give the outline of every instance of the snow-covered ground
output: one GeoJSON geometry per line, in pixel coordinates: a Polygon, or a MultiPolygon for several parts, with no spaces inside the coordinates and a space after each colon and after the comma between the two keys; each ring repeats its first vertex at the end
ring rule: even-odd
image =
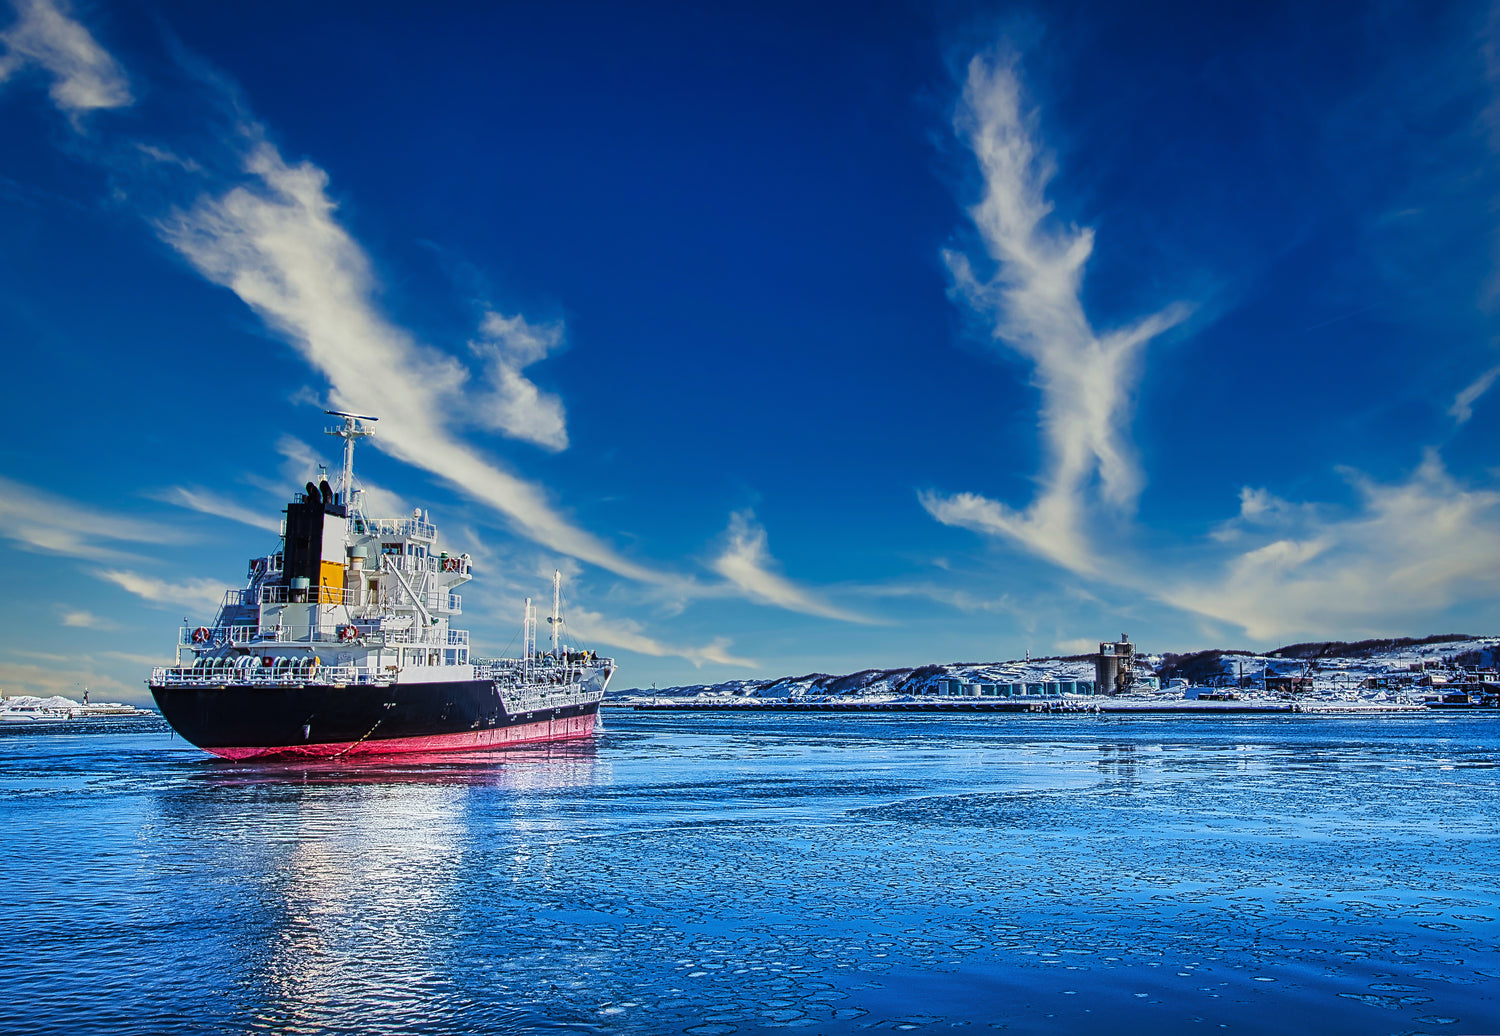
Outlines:
{"type": "Polygon", "coordinates": [[[84,703],[56,695],[45,698],[27,695],[15,695],[0,699],[0,723],[53,722],[74,719],[114,716],[137,716],[152,715],[150,711],[119,703],[84,703]]]}
{"type": "MultiPolygon", "coordinates": [[[[1204,652],[1182,655],[1142,655],[1140,673],[1159,673],[1163,688],[1130,696],[1143,702],[1196,698],[1204,689],[1231,694],[1241,700],[1295,700],[1336,705],[1416,703],[1441,690],[1444,683],[1477,676],[1492,682],[1500,651],[1500,636],[1382,647],[1338,645],[1325,655],[1316,647],[1300,645],[1267,654],[1204,652]],[[1278,677],[1310,679],[1293,694],[1264,686],[1278,677]],[[1331,653],[1342,647],[1353,649],[1346,655],[1331,653]],[[1174,677],[1188,685],[1167,686],[1174,677]]],[[[873,701],[932,695],[939,680],[993,683],[1043,683],[1055,681],[1094,680],[1094,665],[1090,659],[1039,659],[933,665],[913,669],[871,670],[840,676],[820,674],[765,680],[745,680],[653,690],[627,689],[610,694],[611,703],[630,704],[661,700],[714,702],[748,698],[799,700],[839,697],[873,701]]]]}

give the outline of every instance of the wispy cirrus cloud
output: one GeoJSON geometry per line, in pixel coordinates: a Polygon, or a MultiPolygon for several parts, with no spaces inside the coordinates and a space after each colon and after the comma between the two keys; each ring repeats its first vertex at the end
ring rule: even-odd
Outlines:
{"type": "Polygon", "coordinates": [[[1480,397],[1487,393],[1500,376],[1500,364],[1487,370],[1456,395],[1449,409],[1449,413],[1459,425],[1466,423],[1473,415],[1473,407],[1480,397]]]}
{"type": "Polygon", "coordinates": [[[563,404],[555,394],[544,392],[521,373],[523,369],[541,360],[560,346],[563,340],[563,327],[559,324],[530,325],[522,315],[509,317],[489,311],[481,321],[479,337],[469,345],[483,363],[491,391],[473,400],[473,411],[479,424],[513,438],[528,441],[553,451],[566,450],[568,442],[563,404]]]}
{"type": "Polygon", "coordinates": [[[43,697],[58,695],[79,701],[85,688],[96,693],[105,690],[126,700],[139,700],[147,696],[142,687],[128,685],[115,678],[95,670],[79,668],[75,665],[40,664],[0,661],[0,686],[9,694],[28,694],[43,697]]]}
{"type": "MultiPolygon", "coordinates": [[[[868,621],[833,606],[774,571],[762,537],[733,543],[717,565],[728,581],[714,585],[637,562],[573,521],[555,505],[543,486],[516,476],[481,451],[464,433],[480,428],[557,452],[569,446],[564,402],[527,376],[527,370],[558,350],[565,338],[564,327],[488,310],[470,344],[471,362],[431,346],[383,315],[375,301],[378,285],[370,257],[339,220],[326,172],[310,161],[288,162],[268,139],[264,127],[240,114],[236,132],[223,139],[237,164],[226,188],[215,189],[153,221],[154,231],[203,277],[230,290],[327,379],[329,405],[379,415],[377,447],[437,476],[463,494],[503,514],[516,532],[535,543],[655,588],[680,600],[736,593],[805,613],[856,621],[868,621]]],[[[117,62],[72,21],[66,35],[79,61],[66,67],[94,69],[94,93],[84,90],[81,70],[66,94],[74,110],[129,103],[129,89],[117,62]]],[[[58,70],[65,65],[37,40],[62,38],[47,16],[60,10],[49,0],[26,0],[30,5],[10,48],[58,70]]],[[[270,530],[275,522],[201,487],[175,486],[163,492],[168,502],[270,530]]],[[[132,142],[133,151],[196,192],[213,173],[193,157],[154,143],[132,142]]],[[[201,74],[214,90],[233,95],[233,86],[209,73],[201,74]]],[[[720,646],[693,650],[699,658],[730,657],[720,646]]],[[[232,96],[225,108],[243,114],[244,104],[232,96]]],[[[149,598],[150,584],[136,582],[134,590],[149,598]]]]}
{"type": "Polygon", "coordinates": [[[70,13],[66,5],[52,0],[14,0],[18,19],[0,34],[4,50],[0,55],[0,83],[32,66],[45,70],[53,80],[48,92],[55,106],[79,126],[81,117],[93,110],[125,107],[134,102],[127,79],[118,63],[70,13]]]}
{"type": "MultiPolygon", "coordinates": [[[[670,582],[676,578],[625,558],[612,547],[567,519],[549,502],[543,489],[500,468],[455,434],[449,415],[471,412],[463,398],[472,373],[454,358],[422,344],[379,312],[373,300],[375,280],[368,256],[337,220],[325,171],[310,163],[288,164],[255,125],[245,127],[244,182],[220,195],[209,196],[157,223],[158,233],[208,279],[231,290],[328,378],[333,406],[380,416],[378,446],[402,460],[437,475],[462,493],[503,513],[517,531],[541,544],[623,576],[646,582],[670,582]]],[[[561,447],[560,411],[550,412],[536,400],[529,408],[512,382],[512,396],[500,395],[507,423],[537,441],[561,447]],[[528,415],[541,424],[523,427],[519,422],[528,415]]],[[[500,319],[489,338],[502,369],[516,372],[527,347],[520,341],[532,327],[500,319]]]]}
{"type": "Polygon", "coordinates": [[[191,510],[223,518],[273,533],[280,533],[280,522],[269,513],[256,511],[209,490],[196,487],[173,486],[152,495],[158,500],[191,510]]]}
{"type": "Polygon", "coordinates": [[[0,476],[0,534],[27,550],[93,561],[118,561],[134,559],[134,555],[114,545],[123,543],[160,544],[181,540],[180,534],[163,526],[102,512],[80,503],[0,476]]]}
{"type": "Polygon", "coordinates": [[[752,511],[732,513],[726,548],[712,564],[714,570],[752,599],[804,614],[856,623],[873,623],[874,620],[835,606],[808,589],[801,587],[774,570],[775,562],[769,552],[767,535],[764,528],[756,522],[752,511]]]}
{"type": "Polygon", "coordinates": [[[66,627],[108,630],[118,628],[118,624],[110,620],[96,615],[89,611],[80,609],[64,611],[61,620],[61,624],[66,627]]]}
{"type": "Polygon", "coordinates": [[[198,607],[206,611],[217,609],[229,587],[225,584],[212,579],[194,579],[176,583],[128,570],[112,570],[99,571],[99,577],[120,587],[130,593],[152,603],[174,607],[198,607]]]}
{"type": "Polygon", "coordinates": [[[628,619],[610,619],[598,613],[574,607],[567,615],[568,627],[584,639],[654,657],[676,657],[685,659],[697,667],[710,663],[720,665],[754,669],[758,667],[753,660],[736,656],[730,653],[731,640],[726,637],[717,637],[704,646],[680,646],[670,645],[647,634],[639,623],[628,619]]]}
{"type": "Polygon", "coordinates": [[[875,598],[914,598],[932,601],[965,613],[1007,613],[1019,615],[1023,612],[1022,604],[1007,593],[996,596],[976,594],[961,588],[929,581],[917,582],[896,582],[851,588],[852,592],[875,598]]]}
{"type": "MultiPolygon", "coordinates": [[[[1078,575],[1242,628],[1258,640],[1404,629],[1457,603],[1482,599],[1500,575],[1500,491],[1462,485],[1448,473],[1434,448],[1408,478],[1381,484],[1355,471],[1344,471],[1359,498],[1353,511],[1283,499],[1262,486],[1241,489],[1239,514],[1211,530],[1208,544],[1177,554],[1171,566],[1149,557],[1134,557],[1130,564],[1100,565],[1097,517],[1112,515],[1121,531],[1144,485],[1127,434],[1130,400],[1147,342],[1187,317],[1187,307],[1173,305],[1120,331],[1096,334],[1081,305],[1081,279],[1094,242],[1090,229],[1049,227],[1052,208],[1045,194],[1056,168],[1036,142],[1035,116],[1026,112],[1013,60],[977,57],[971,64],[955,124],[984,171],[985,195],[971,213],[995,272],[987,278],[976,273],[970,256],[948,252],[954,295],[992,320],[993,337],[1034,362],[1042,399],[1040,423],[1048,456],[1038,495],[1023,512],[973,492],[919,495],[924,508],[943,523],[1008,539],[1078,575]]],[[[1456,394],[1449,412],[1460,425],[1471,418],[1474,404],[1500,377],[1495,367],[1456,394]]]]}
{"type": "MultiPolygon", "coordinates": [[[[276,450],[284,458],[279,470],[286,484],[279,484],[257,477],[252,482],[278,495],[284,495],[289,488],[296,492],[307,481],[315,480],[320,469],[333,470],[330,460],[320,455],[312,446],[295,436],[284,434],[277,439],[276,450]]],[[[368,479],[355,471],[355,485],[363,494],[362,500],[365,511],[370,515],[395,517],[410,513],[412,507],[393,491],[368,479]]]]}
{"type": "Polygon", "coordinates": [[[1309,633],[1386,633],[1446,609],[1457,601],[1489,596],[1500,577],[1500,491],[1465,487],[1449,474],[1435,450],[1429,450],[1419,468],[1405,481],[1383,485],[1353,471],[1345,473],[1361,499],[1358,511],[1345,517],[1325,517],[1321,508],[1303,504],[1267,510],[1252,508],[1248,521],[1266,524],[1274,538],[1229,557],[1218,575],[1191,580],[1163,579],[1154,591],[1161,599],[1188,610],[1242,627],[1249,635],[1263,640],[1309,633]]]}
{"type": "Polygon", "coordinates": [[[997,56],[972,59],[954,127],[973,153],[984,175],[984,196],[969,212],[994,270],[987,276],[978,272],[970,255],[950,250],[944,256],[952,277],[952,294],[991,323],[991,338],[1032,361],[1042,398],[1040,424],[1048,458],[1037,497],[1023,511],[972,493],[946,495],[930,491],[920,494],[922,505],[939,521],[1009,538],[1028,550],[1077,572],[1096,572],[1099,563],[1086,528],[1092,512],[1099,508],[1123,515],[1132,509],[1144,483],[1125,432],[1144,345],[1187,317],[1188,307],[1174,304],[1129,326],[1101,333],[1089,321],[1081,301],[1082,276],[1093,249],[1093,229],[1055,226],[1046,189],[1056,173],[1055,163],[1036,141],[1035,115],[1027,112],[1014,60],[997,56]]]}

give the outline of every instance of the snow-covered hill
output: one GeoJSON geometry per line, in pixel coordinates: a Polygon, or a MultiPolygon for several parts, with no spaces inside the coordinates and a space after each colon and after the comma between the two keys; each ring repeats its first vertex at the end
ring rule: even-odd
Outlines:
{"type": "MultiPolygon", "coordinates": [[[[1431,638],[1293,645],[1263,654],[1244,651],[1218,651],[1141,656],[1141,661],[1160,677],[1164,689],[1154,693],[1177,698],[1194,695],[1200,687],[1230,688],[1242,699],[1268,695],[1267,678],[1298,677],[1311,682],[1299,684],[1298,697],[1311,700],[1374,701],[1419,697],[1432,691],[1432,685],[1478,673],[1491,680],[1500,657],[1500,638],[1450,635],[1431,638]],[[1186,681],[1189,686],[1166,686],[1173,681],[1186,681]]],[[[1024,683],[1094,679],[1092,655],[1072,657],[975,663],[952,663],[900,669],[868,670],[845,675],[814,674],[763,680],[745,680],[659,689],[613,691],[611,699],[620,702],[656,698],[728,699],[750,697],[791,700],[830,696],[888,699],[934,693],[939,680],[958,678],[967,682],[1024,683]]]]}

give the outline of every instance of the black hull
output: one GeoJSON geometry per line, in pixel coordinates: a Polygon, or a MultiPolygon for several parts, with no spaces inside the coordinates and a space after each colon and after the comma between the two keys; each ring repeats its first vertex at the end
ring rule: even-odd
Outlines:
{"type": "Polygon", "coordinates": [[[202,686],[152,685],[150,690],[165,720],[188,742],[229,759],[475,749],[590,735],[598,708],[597,701],[518,714],[508,714],[492,679],[448,682],[377,685],[202,686]]]}

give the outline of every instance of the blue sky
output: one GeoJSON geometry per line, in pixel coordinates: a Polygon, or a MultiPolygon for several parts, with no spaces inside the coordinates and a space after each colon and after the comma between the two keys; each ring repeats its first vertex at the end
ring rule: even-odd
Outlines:
{"type": "Polygon", "coordinates": [[[1122,631],[1157,651],[1499,627],[1500,347],[1500,14],[1479,4],[833,4],[389,6],[9,2],[0,6],[0,520],[17,588],[0,602],[0,688],[143,698],[146,668],[270,547],[285,498],[334,452],[320,410],[330,405],[380,415],[380,437],[357,460],[372,500],[391,511],[422,507],[477,565],[464,616],[481,651],[514,648],[523,596],[545,597],[553,567],[566,571],[575,634],[621,660],[620,687],[1069,652],[1122,631]]]}

